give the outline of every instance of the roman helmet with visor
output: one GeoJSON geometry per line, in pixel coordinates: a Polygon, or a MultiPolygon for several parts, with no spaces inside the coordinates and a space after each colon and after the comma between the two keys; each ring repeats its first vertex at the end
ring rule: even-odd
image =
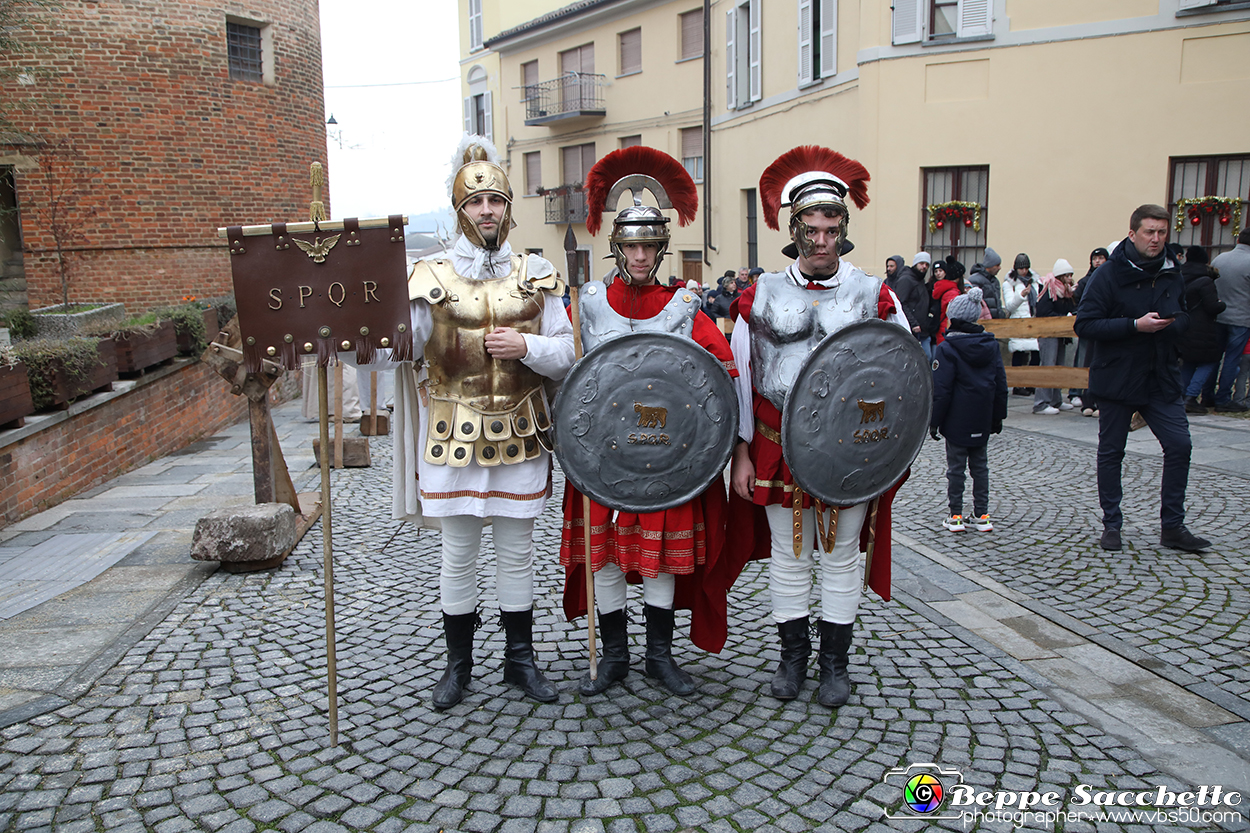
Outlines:
{"type": "Polygon", "coordinates": [[[599,232],[605,207],[614,207],[626,190],[632,195],[632,203],[615,215],[609,237],[610,251],[621,280],[628,284],[646,284],[652,282],[659,271],[670,241],[669,218],[660,209],[677,210],[679,225],[685,226],[694,219],[698,205],[697,189],[689,174],[681,164],[666,153],[644,146],[633,146],[612,152],[598,161],[588,173],[585,185],[588,205],[587,230],[593,236],[599,232]],[[639,280],[631,275],[623,247],[630,243],[650,243],[656,246],[656,258],[647,277],[639,280]],[[658,207],[644,205],[641,198],[644,191],[650,191],[658,207]]]}
{"type": "Polygon", "coordinates": [[[482,248],[497,249],[502,247],[510,230],[515,224],[512,219],[513,194],[508,177],[501,166],[498,153],[492,142],[484,136],[465,134],[452,160],[452,172],[447,186],[456,215],[458,230],[474,245],[482,248]],[[499,195],[505,202],[505,208],[499,220],[496,240],[489,244],[483,237],[481,231],[465,210],[466,204],[475,196],[499,195]]]}
{"type": "Polygon", "coordinates": [[[763,173],[760,180],[760,191],[766,225],[779,231],[779,214],[783,208],[789,208],[789,229],[798,254],[808,258],[814,249],[809,227],[801,215],[814,208],[839,213],[839,254],[845,254],[853,246],[846,240],[850,213],[846,202],[848,195],[857,208],[862,209],[868,204],[867,183],[871,176],[862,164],[828,148],[810,145],[797,147],[781,155],[763,173]]]}

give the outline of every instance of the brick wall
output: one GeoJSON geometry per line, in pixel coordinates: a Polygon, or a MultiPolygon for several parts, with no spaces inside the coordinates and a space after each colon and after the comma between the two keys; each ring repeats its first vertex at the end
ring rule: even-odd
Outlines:
{"type": "MultiPolygon", "coordinates": [[[[222,225],[307,220],[309,199],[308,164],[327,159],[317,0],[249,0],[248,4],[218,0],[81,0],[44,13],[46,21],[19,39],[40,50],[37,61],[57,73],[28,87],[6,77],[0,84],[0,99],[29,101],[32,112],[9,111],[20,128],[51,142],[63,142],[74,149],[54,187],[79,194],[65,198],[79,236],[70,244],[78,250],[70,300],[122,301],[134,313],[190,295],[211,296],[230,291],[229,257],[215,230],[222,225]],[[230,81],[227,60],[226,15],[270,25],[274,84],[230,81]]],[[[0,162],[14,163],[25,248],[27,288],[31,307],[60,303],[60,283],[47,211],[50,200],[37,147],[9,147],[0,162]]],[[[0,56],[0,67],[22,66],[20,57],[0,56]]]]}
{"type": "MultiPolygon", "coordinates": [[[[193,362],[169,374],[0,449],[0,529],[57,504],[151,460],[172,453],[247,416],[247,398],[232,395],[227,384],[203,362],[193,362]]],[[[271,401],[275,403],[293,398],[299,390],[299,374],[287,374],[271,391],[271,401]]]]}

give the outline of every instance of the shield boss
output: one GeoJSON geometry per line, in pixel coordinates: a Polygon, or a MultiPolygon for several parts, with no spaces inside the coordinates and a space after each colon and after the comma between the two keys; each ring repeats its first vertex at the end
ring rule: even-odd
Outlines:
{"type": "Polygon", "coordinates": [[[827,504],[846,506],[869,501],[887,491],[906,471],[920,451],[926,435],[932,407],[932,373],[921,346],[911,334],[896,325],[873,319],[850,324],[825,338],[806,359],[785,399],[780,432],[784,458],[800,488],[827,504]]]}
{"type": "Polygon", "coordinates": [[[691,340],[665,333],[637,332],[606,340],[571,367],[553,407],[555,451],[567,478],[577,489],[602,505],[625,512],[654,512],[678,506],[701,494],[722,472],[730,457],[737,433],[737,401],[731,378],[718,359],[691,340]]]}

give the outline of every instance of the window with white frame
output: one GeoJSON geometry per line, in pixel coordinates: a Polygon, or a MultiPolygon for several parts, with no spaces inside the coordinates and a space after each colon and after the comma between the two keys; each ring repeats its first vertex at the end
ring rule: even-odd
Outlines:
{"type": "Polygon", "coordinates": [[[761,28],[761,0],[746,0],[730,7],[727,12],[726,27],[726,59],[727,109],[738,109],[746,107],[762,98],[761,51],[762,47],[761,28]]]}
{"type": "Polygon", "coordinates": [[[993,13],[992,0],[893,0],[892,11],[892,43],[896,45],[921,42],[938,42],[949,40],[992,36],[993,13]]]}
{"type": "Polygon", "coordinates": [[[482,0],[468,0],[469,29],[470,49],[475,50],[481,49],[483,45],[482,4],[482,0]]]}
{"type": "Polygon", "coordinates": [[[679,15],[680,27],[680,60],[685,60],[702,57],[704,50],[704,17],[702,9],[697,9],[679,15]]]}
{"type": "Polygon", "coordinates": [[[623,76],[638,73],[642,70],[641,28],[635,28],[618,34],[619,52],[619,75],[623,76]]]}
{"type": "Polygon", "coordinates": [[[1242,0],[1179,0],[1178,11],[1184,11],[1201,9],[1206,10],[1217,11],[1220,7],[1242,2],[1242,0]]]}
{"type": "Polygon", "coordinates": [[[837,21],[838,7],[837,0],[798,0],[799,22],[798,45],[798,82],[800,86],[806,86],[837,74],[837,21]]]}
{"type": "Polygon", "coordinates": [[[695,182],[703,182],[703,169],[704,155],[702,126],[680,129],[682,164],[695,182]]]}
{"type": "Polygon", "coordinates": [[[467,133],[484,136],[493,141],[492,94],[487,88],[488,76],[482,65],[475,65],[468,71],[467,80],[470,94],[463,99],[464,117],[464,129],[467,133]]]}

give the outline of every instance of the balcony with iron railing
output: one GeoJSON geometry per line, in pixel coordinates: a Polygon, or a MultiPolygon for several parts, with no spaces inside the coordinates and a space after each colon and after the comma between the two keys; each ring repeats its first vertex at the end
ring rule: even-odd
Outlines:
{"type": "Polygon", "coordinates": [[[604,117],[606,113],[603,96],[605,76],[596,74],[569,72],[559,78],[521,87],[522,97],[526,112],[525,125],[535,126],[560,122],[562,127],[579,120],[587,120],[604,117]]]}
{"type": "Polygon", "coordinates": [[[550,189],[538,188],[536,192],[544,197],[545,217],[545,224],[585,223],[588,215],[587,199],[582,184],[561,185],[550,189]]]}

